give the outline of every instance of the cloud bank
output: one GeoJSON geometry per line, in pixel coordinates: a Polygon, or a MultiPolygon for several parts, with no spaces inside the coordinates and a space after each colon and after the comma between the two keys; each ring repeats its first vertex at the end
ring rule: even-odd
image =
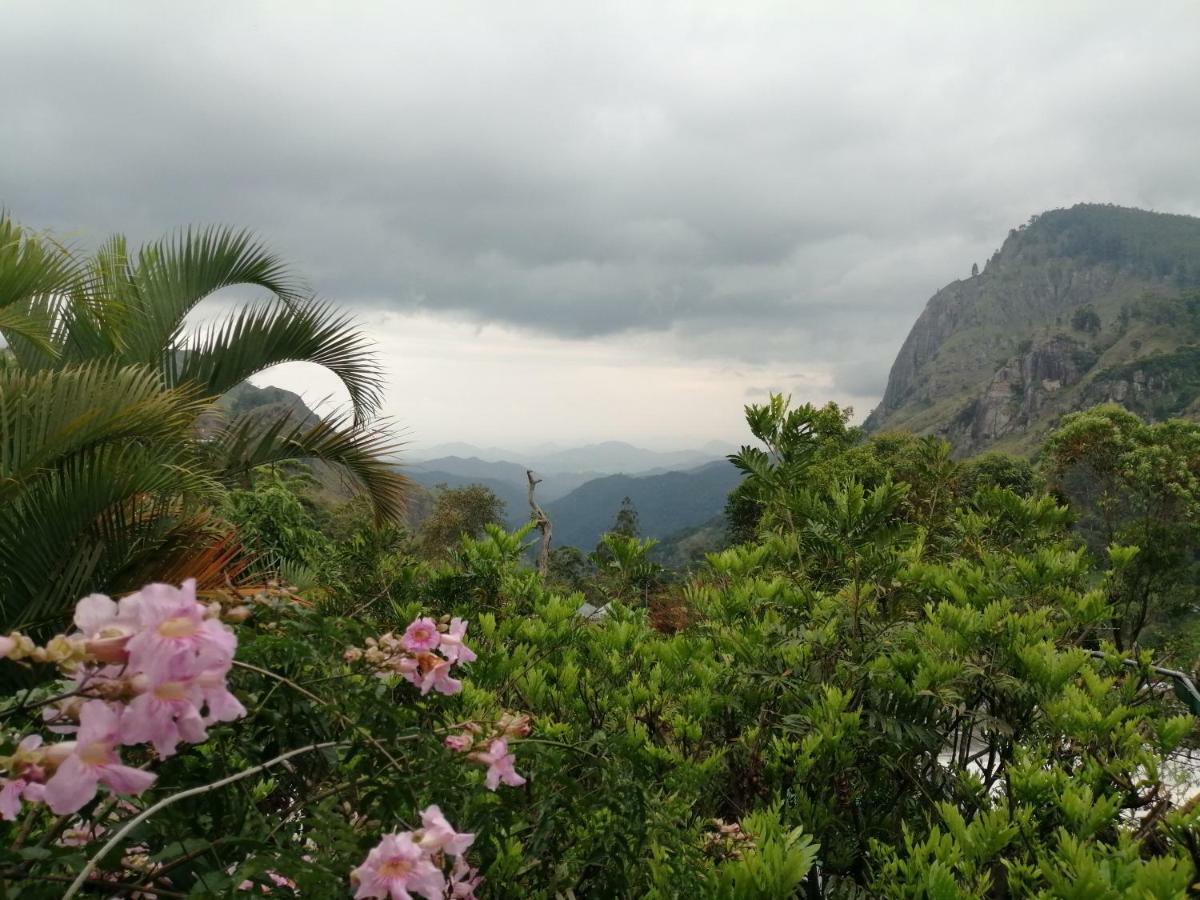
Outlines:
{"type": "MultiPolygon", "coordinates": [[[[464,349],[463,323],[499,328],[555,355],[560,340],[636,369],[623,348],[642,347],[655,367],[680,362],[737,381],[730,396],[802,370],[810,375],[791,386],[868,408],[881,393],[891,359],[929,294],[989,256],[1010,228],[1047,208],[1089,200],[1200,214],[1200,53],[1200,8],[1191,2],[967,5],[819,4],[496,4],[102,3],[32,2],[7,5],[0,42],[9,84],[0,154],[0,202],[20,220],[90,245],[115,229],[144,240],[188,223],[219,221],[254,227],[304,271],[321,294],[363,310],[402,354],[404,328],[440,320],[450,356],[464,349]]],[[[560,410],[568,433],[589,433],[577,399],[560,410]]],[[[499,364],[491,379],[517,393],[522,377],[499,364]]],[[[449,438],[449,416],[421,423],[449,438]]]]}

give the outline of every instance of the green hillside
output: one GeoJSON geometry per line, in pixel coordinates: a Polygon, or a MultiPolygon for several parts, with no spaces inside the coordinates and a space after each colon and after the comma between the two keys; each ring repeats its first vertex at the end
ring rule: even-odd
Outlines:
{"type": "Polygon", "coordinates": [[[1150,419],[1195,414],[1200,396],[1200,377],[1197,373],[1200,339],[1200,219],[1103,205],[1083,205],[1034,216],[1027,225],[1015,229],[978,275],[949,284],[932,297],[894,361],[884,398],[865,423],[869,431],[902,430],[943,435],[963,455],[993,448],[1029,454],[1064,413],[1106,401],[1118,402],[1150,419]]]}
{"type": "Polygon", "coordinates": [[[689,471],[637,477],[617,475],[592,480],[545,507],[554,524],[555,544],[575,546],[587,550],[595,546],[601,534],[610,528],[623,499],[629,497],[638,511],[640,529],[644,537],[661,538],[710,521],[722,511],[728,495],[740,480],[740,473],[727,461],[721,460],[689,471]]]}

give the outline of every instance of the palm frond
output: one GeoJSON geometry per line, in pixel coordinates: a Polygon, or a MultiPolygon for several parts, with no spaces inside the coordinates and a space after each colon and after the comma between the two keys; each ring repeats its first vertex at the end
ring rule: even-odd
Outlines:
{"type": "Polygon", "coordinates": [[[196,513],[175,521],[152,557],[145,558],[142,566],[131,566],[126,577],[134,585],[155,581],[178,583],[193,577],[200,591],[219,591],[237,583],[253,560],[247,554],[233,528],[210,510],[203,509],[196,513]]]}
{"type": "Polygon", "coordinates": [[[6,502],[16,491],[72,456],[105,445],[136,443],[142,446],[178,447],[186,444],[195,419],[210,406],[191,388],[165,390],[156,372],[144,366],[122,366],[113,362],[97,362],[29,374],[17,369],[0,369],[0,502],[6,502]]]}
{"type": "Polygon", "coordinates": [[[0,508],[0,629],[44,621],[62,614],[70,604],[89,591],[119,587],[123,570],[154,551],[191,499],[214,498],[217,488],[202,472],[187,467],[185,459],[173,458],[167,449],[134,443],[101,445],[72,455],[38,477],[24,481],[0,508]]]}
{"type": "Polygon", "coordinates": [[[38,314],[37,308],[31,305],[25,305],[22,309],[16,304],[0,307],[0,333],[10,345],[14,342],[25,342],[33,349],[47,355],[56,354],[52,339],[53,320],[48,316],[38,314]]]}
{"type": "Polygon", "coordinates": [[[389,432],[380,427],[345,425],[326,419],[310,426],[297,422],[291,412],[268,419],[253,413],[237,418],[226,426],[209,445],[214,468],[225,483],[233,485],[244,481],[255,468],[291,460],[319,460],[337,466],[369,497],[378,521],[401,521],[412,482],[400,473],[391,458],[402,445],[389,432]]]}
{"type": "Polygon", "coordinates": [[[303,300],[303,285],[280,258],[255,239],[251,233],[222,227],[209,227],[199,230],[187,229],[174,236],[142,248],[129,274],[132,288],[128,303],[131,314],[127,324],[125,357],[129,362],[158,363],[165,351],[175,345],[185,317],[204,298],[224,288],[239,285],[263,288],[286,304],[303,300]]]}
{"type": "Polygon", "coordinates": [[[369,420],[381,404],[380,369],[367,336],[354,325],[352,318],[326,303],[311,301],[287,304],[279,301],[252,305],[202,330],[180,353],[167,353],[168,384],[193,382],[209,395],[221,395],[258,372],[282,362],[299,361],[318,363],[337,375],[349,392],[357,425],[369,420]]]}
{"type": "Polygon", "coordinates": [[[17,358],[53,358],[58,354],[52,339],[56,312],[61,297],[75,289],[85,268],[67,249],[48,237],[34,234],[19,226],[5,213],[0,210],[0,332],[17,358]]]}
{"type": "Polygon", "coordinates": [[[34,234],[18,225],[5,213],[0,210],[0,307],[22,302],[32,297],[55,293],[68,289],[78,276],[81,269],[80,263],[64,248],[53,241],[34,234]]]}

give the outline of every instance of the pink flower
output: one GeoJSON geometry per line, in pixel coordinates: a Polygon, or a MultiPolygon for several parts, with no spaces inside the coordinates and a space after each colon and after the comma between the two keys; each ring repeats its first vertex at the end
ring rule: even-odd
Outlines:
{"type": "Polygon", "coordinates": [[[202,701],[202,696],[192,678],[162,681],[148,688],[133,699],[123,710],[120,720],[121,742],[126,745],[150,742],[161,760],[174,754],[179,742],[200,743],[207,739],[207,731],[198,707],[202,701]]]}
{"type": "Polygon", "coordinates": [[[8,761],[9,773],[17,777],[2,780],[0,788],[0,819],[12,821],[19,815],[22,800],[30,802],[42,802],[44,791],[45,770],[42,765],[43,755],[40,751],[43,741],[40,735],[28,735],[20,741],[14,754],[8,761]]]}
{"type": "Polygon", "coordinates": [[[272,870],[268,870],[266,874],[275,886],[280,887],[287,887],[291,889],[298,888],[295,881],[272,870]]]}
{"type": "Polygon", "coordinates": [[[65,830],[57,842],[60,846],[69,847],[76,847],[83,846],[99,838],[106,832],[106,828],[98,823],[84,821],[65,830]]]}
{"type": "Polygon", "coordinates": [[[478,874],[476,869],[469,866],[464,859],[460,857],[456,860],[452,870],[449,886],[449,896],[455,900],[476,900],[475,889],[483,879],[478,874]]]}
{"type": "Polygon", "coordinates": [[[22,804],[22,799],[32,802],[40,802],[44,793],[44,785],[29,780],[25,776],[12,779],[4,779],[0,788],[0,819],[7,821],[13,821],[18,817],[22,804]]]}
{"type": "Polygon", "coordinates": [[[357,887],[354,897],[358,900],[365,898],[383,898],[387,900],[412,900],[413,892],[429,900],[442,900],[446,889],[446,881],[442,873],[430,860],[421,847],[413,841],[410,832],[384,835],[378,846],[371,850],[363,864],[352,871],[351,880],[357,887]]]}
{"type": "Polygon", "coordinates": [[[448,631],[440,636],[440,650],[447,659],[454,663],[468,663],[476,660],[477,656],[463,641],[468,623],[460,618],[452,618],[448,631]]]}
{"type": "Polygon", "coordinates": [[[464,733],[457,735],[449,735],[444,740],[445,746],[456,752],[465,752],[469,750],[473,747],[475,740],[474,736],[468,733],[464,733]]]}
{"type": "MultiPolygon", "coordinates": [[[[432,689],[444,694],[456,694],[462,690],[462,682],[450,677],[452,663],[448,661],[438,661],[425,671],[419,685],[421,694],[425,695],[432,689]]],[[[432,658],[437,661],[437,656],[432,658]]]]}
{"type": "Polygon", "coordinates": [[[74,622],[85,641],[85,650],[95,658],[105,663],[122,664],[128,660],[127,644],[137,627],[137,615],[140,598],[137,594],[122,599],[119,603],[102,594],[92,594],[80,600],[75,607],[74,622]]]}
{"type": "Polygon", "coordinates": [[[139,631],[128,641],[127,648],[131,667],[155,681],[166,679],[172,667],[182,662],[193,663],[199,668],[217,667],[228,664],[232,659],[238,641],[232,631],[218,621],[207,617],[205,608],[195,600],[195,579],[188,579],[179,589],[163,584],[148,585],[139,592],[137,606],[139,631]]]}
{"type": "Polygon", "coordinates": [[[227,668],[214,668],[202,671],[194,680],[206,708],[204,720],[207,725],[217,722],[230,722],[245,716],[248,712],[240,702],[227,688],[226,680],[227,668]]]}
{"type": "Polygon", "coordinates": [[[478,870],[470,866],[461,858],[455,862],[451,875],[451,880],[449,886],[449,896],[455,900],[476,900],[475,888],[481,883],[482,879],[478,874],[478,870]]]}
{"type": "Polygon", "coordinates": [[[486,787],[494,792],[500,782],[515,787],[525,784],[526,780],[516,772],[514,766],[515,758],[508,750],[507,741],[502,738],[492,741],[486,753],[481,752],[472,754],[470,758],[488,766],[485,781],[486,787]]]}
{"type": "Polygon", "coordinates": [[[476,835],[469,833],[457,833],[444,817],[437,805],[430,805],[421,814],[422,823],[421,836],[417,844],[430,855],[441,851],[452,857],[461,857],[474,841],[476,835]]]}
{"type": "Polygon", "coordinates": [[[116,793],[139,794],[148,788],[157,779],[154,774],[121,764],[115,748],[119,743],[119,715],[106,702],[92,699],[82,706],[77,740],[69,745],[71,751],[45,786],[44,799],[54,813],[61,815],[77,811],[94,797],[99,783],[103,783],[116,793]]]}
{"type": "Polygon", "coordinates": [[[525,737],[531,732],[531,720],[528,714],[515,715],[510,713],[504,713],[497,722],[497,728],[507,737],[525,737]]]}
{"type": "Polygon", "coordinates": [[[401,646],[411,652],[418,653],[432,650],[437,648],[441,639],[436,622],[432,619],[426,617],[417,619],[410,623],[401,639],[401,646]]]}

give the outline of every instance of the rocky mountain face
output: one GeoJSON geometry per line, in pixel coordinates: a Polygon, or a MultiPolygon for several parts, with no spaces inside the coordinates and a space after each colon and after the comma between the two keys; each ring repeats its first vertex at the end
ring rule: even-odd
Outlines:
{"type": "Polygon", "coordinates": [[[1200,219],[1109,206],[1082,205],[1033,217],[1029,224],[1013,231],[980,273],[946,286],[931,298],[895,359],[883,399],[865,423],[870,431],[903,430],[945,436],[962,456],[993,448],[1019,453],[1031,453],[1064,413],[1102,402],[1118,402],[1152,420],[1200,412],[1200,219]]]}

